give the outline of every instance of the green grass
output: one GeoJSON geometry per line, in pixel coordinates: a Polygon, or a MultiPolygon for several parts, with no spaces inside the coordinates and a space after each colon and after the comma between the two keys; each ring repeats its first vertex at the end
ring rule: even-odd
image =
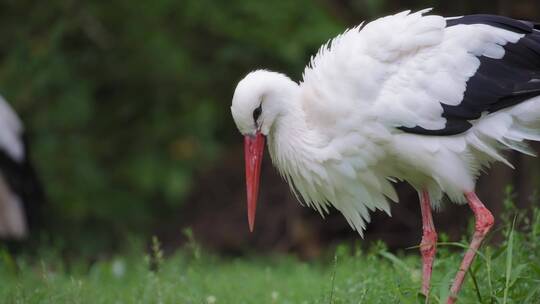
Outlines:
{"type": "MultiPolygon", "coordinates": [[[[184,249],[169,257],[163,257],[158,243],[155,239],[152,252],[147,256],[140,250],[125,255],[103,259],[93,263],[60,259],[57,254],[45,251],[38,258],[12,257],[4,251],[0,256],[0,303],[236,303],[424,303],[418,292],[421,283],[420,260],[416,249],[410,249],[398,254],[389,253],[380,243],[365,251],[339,246],[336,251],[325,258],[310,262],[303,262],[290,256],[223,258],[204,252],[193,242],[184,249]]],[[[501,231],[507,236],[502,244],[483,247],[466,280],[459,303],[540,303],[540,212],[535,211],[533,216],[510,216],[505,220],[501,231]]],[[[458,243],[441,243],[435,264],[432,286],[431,303],[443,303],[460,260],[465,241],[458,243]]]]}

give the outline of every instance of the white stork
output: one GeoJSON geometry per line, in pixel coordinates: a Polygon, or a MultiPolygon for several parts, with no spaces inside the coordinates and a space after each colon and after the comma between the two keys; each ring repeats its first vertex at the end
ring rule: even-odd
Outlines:
{"type": "Polygon", "coordinates": [[[245,137],[245,150],[249,227],[253,229],[262,155],[266,138],[273,162],[299,199],[323,214],[331,205],[340,211],[352,227],[361,234],[370,218],[369,212],[378,209],[390,214],[390,201],[398,201],[392,182],[402,180],[409,182],[419,193],[423,224],[423,235],[420,247],[423,264],[422,292],[428,297],[431,273],[436,248],[437,236],[430,209],[438,207],[444,193],[455,203],[469,205],[475,217],[475,233],[453,283],[448,303],[454,303],[467,271],[482,241],[494,222],[493,216],[475,194],[475,183],[482,168],[497,160],[511,166],[499,152],[508,148],[532,155],[523,140],[540,140],[540,24],[491,15],[474,15],[450,18],[434,15],[425,15],[429,10],[413,13],[408,11],[382,18],[346,31],[323,46],[305,69],[302,82],[296,83],[283,74],[264,70],[253,71],[239,82],[234,94],[231,110],[238,129],[245,137]]]}
{"type": "Polygon", "coordinates": [[[24,204],[31,204],[31,206],[26,206],[33,211],[37,211],[44,199],[42,190],[34,171],[28,159],[27,147],[23,125],[19,118],[3,97],[0,96],[0,239],[22,239],[26,237],[28,233],[28,217],[24,204]]]}

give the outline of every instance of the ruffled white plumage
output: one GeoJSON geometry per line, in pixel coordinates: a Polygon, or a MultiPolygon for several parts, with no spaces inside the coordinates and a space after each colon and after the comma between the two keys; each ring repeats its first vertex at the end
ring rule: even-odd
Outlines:
{"type": "Polygon", "coordinates": [[[309,133],[318,138],[316,146],[299,143],[294,149],[309,146],[313,151],[301,153],[306,157],[288,157],[283,155],[288,146],[285,139],[275,135],[279,148],[271,149],[274,162],[301,198],[309,205],[323,213],[330,204],[343,213],[352,227],[361,233],[370,218],[369,212],[378,209],[390,213],[389,199],[397,202],[397,196],[390,182],[394,178],[407,180],[419,190],[428,189],[434,206],[438,205],[444,191],[453,201],[463,202],[463,192],[473,190],[476,177],[481,167],[495,160],[508,163],[498,152],[503,147],[528,152],[521,143],[525,139],[538,139],[540,134],[536,130],[540,109],[535,108],[532,117],[525,122],[519,120],[516,111],[523,112],[522,108],[536,106],[532,101],[483,117],[467,132],[456,136],[436,137],[402,133],[394,128],[420,126],[428,130],[444,127],[446,121],[441,104],[456,105],[462,100],[467,81],[481,65],[477,57],[503,58],[505,44],[517,42],[523,35],[485,25],[462,25],[446,28],[445,18],[438,16],[423,16],[428,10],[412,13],[408,11],[376,20],[363,26],[352,28],[324,45],[306,68],[300,87],[301,110],[305,123],[301,134],[309,133]]]}

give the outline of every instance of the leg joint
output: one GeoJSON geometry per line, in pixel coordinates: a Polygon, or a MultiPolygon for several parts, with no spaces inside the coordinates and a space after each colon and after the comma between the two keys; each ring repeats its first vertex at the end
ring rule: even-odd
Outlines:
{"type": "Polygon", "coordinates": [[[438,237],[436,232],[431,230],[429,231],[424,231],[422,239],[420,246],[420,250],[422,253],[426,252],[430,252],[435,250],[438,237]]]}
{"type": "Polygon", "coordinates": [[[482,234],[486,234],[491,228],[494,224],[494,218],[491,212],[486,208],[479,208],[476,212],[476,221],[475,226],[476,230],[482,233],[482,234]]]}

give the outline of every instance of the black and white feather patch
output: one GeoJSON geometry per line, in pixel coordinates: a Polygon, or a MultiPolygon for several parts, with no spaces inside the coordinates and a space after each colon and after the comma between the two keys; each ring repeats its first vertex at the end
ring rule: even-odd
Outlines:
{"type": "Polygon", "coordinates": [[[504,46],[505,54],[503,58],[497,59],[479,56],[480,65],[477,71],[467,82],[463,99],[459,104],[454,106],[441,103],[443,110],[442,116],[447,119],[445,128],[436,130],[429,130],[418,126],[410,128],[406,127],[398,127],[405,132],[426,135],[433,135],[440,136],[461,134],[472,127],[471,121],[479,118],[484,113],[492,113],[540,95],[540,24],[527,21],[522,21],[495,15],[470,15],[447,20],[447,27],[463,24],[483,24],[515,32],[525,35],[515,43],[509,43],[504,46]]]}
{"type": "Polygon", "coordinates": [[[42,210],[43,206],[46,202],[46,195],[44,189],[40,180],[29,157],[29,143],[25,134],[21,138],[24,149],[25,158],[21,161],[16,160],[0,146],[0,173],[12,193],[20,200],[24,207],[26,220],[32,231],[39,226],[42,219],[42,210]]]}

